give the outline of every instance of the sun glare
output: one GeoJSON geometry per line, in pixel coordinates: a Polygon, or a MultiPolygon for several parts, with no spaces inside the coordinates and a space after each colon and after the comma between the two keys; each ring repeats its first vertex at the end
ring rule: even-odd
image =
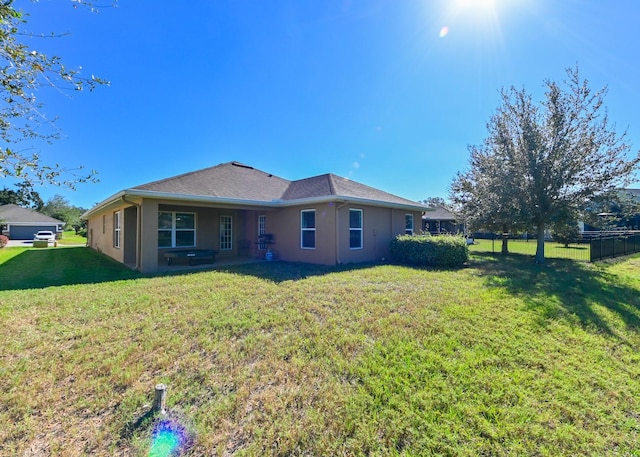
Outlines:
{"type": "Polygon", "coordinates": [[[489,10],[495,8],[495,0],[456,0],[457,8],[460,9],[478,9],[489,10]]]}

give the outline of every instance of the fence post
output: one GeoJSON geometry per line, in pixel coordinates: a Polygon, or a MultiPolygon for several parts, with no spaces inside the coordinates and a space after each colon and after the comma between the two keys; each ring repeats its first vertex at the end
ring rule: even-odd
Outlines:
{"type": "Polygon", "coordinates": [[[600,260],[602,260],[603,256],[603,247],[602,238],[601,236],[599,237],[600,243],[600,260]]]}
{"type": "Polygon", "coordinates": [[[152,407],[152,411],[156,413],[165,414],[166,410],[165,406],[166,398],[167,386],[163,383],[155,385],[155,394],[153,403],[152,407]]]}

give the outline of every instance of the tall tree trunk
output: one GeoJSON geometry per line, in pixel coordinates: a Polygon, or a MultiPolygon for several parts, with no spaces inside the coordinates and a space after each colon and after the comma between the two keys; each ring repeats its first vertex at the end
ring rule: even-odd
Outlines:
{"type": "Polygon", "coordinates": [[[506,224],[503,225],[502,236],[502,248],[501,253],[503,254],[507,254],[508,252],[508,228],[506,224]]]}
{"type": "Polygon", "coordinates": [[[539,224],[537,228],[537,246],[535,259],[536,263],[543,264],[545,263],[545,253],[544,255],[545,247],[545,224],[539,224]]]}

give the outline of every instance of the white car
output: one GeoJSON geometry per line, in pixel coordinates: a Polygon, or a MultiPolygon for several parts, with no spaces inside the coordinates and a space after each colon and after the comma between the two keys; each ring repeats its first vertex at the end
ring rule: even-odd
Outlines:
{"type": "Polygon", "coordinates": [[[34,236],[34,240],[45,240],[49,242],[54,242],[55,240],[55,233],[51,231],[38,231],[34,236]]]}

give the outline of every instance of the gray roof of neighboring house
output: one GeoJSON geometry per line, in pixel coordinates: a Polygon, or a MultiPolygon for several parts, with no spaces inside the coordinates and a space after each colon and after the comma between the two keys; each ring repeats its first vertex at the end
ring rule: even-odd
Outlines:
{"type": "Polygon", "coordinates": [[[228,162],[216,166],[133,187],[132,190],[166,193],[189,196],[206,196],[258,202],[276,202],[301,200],[333,196],[355,198],[394,204],[420,206],[420,204],[333,174],[326,174],[294,181],[289,181],[237,162],[228,162]]]}
{"type": "Polygon", "coordinates": [[[434,208],[434,211],[430,211],[421,217],[424,219],[427,220],[455,220],[456,218],[454,214],[446,208],[438,206],[434,208]]]}
{"type": "Polygon", "coordinates": [[[64,222],[46,215],[44,215],[34,210],[23,208],[14,204],[8,204],[0,206],[0,220],[6,223],[31,223],[40,224],[44,223],[51,224],[64,224],[64,222]]]}

